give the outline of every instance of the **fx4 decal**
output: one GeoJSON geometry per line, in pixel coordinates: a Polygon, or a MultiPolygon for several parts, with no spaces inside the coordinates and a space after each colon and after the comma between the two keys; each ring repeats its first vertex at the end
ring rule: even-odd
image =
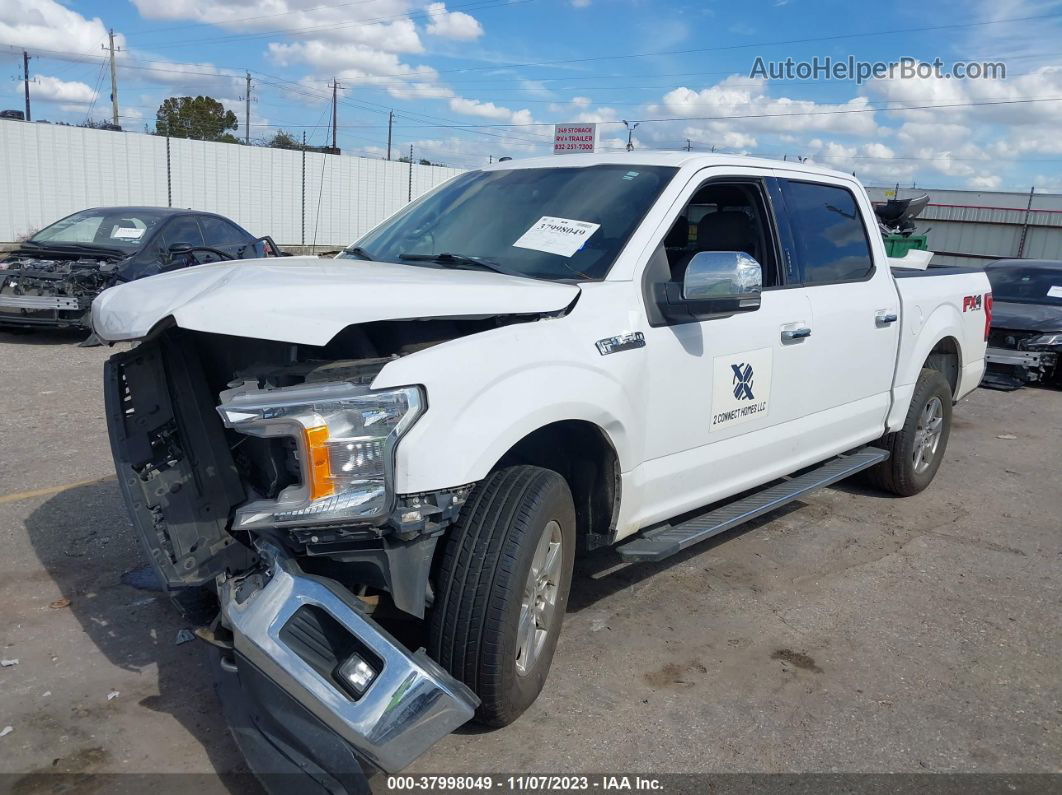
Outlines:
{"type": "Polygon", "coordinates": [[[981,310],[983,306],[983,296],[979,294],[977,295],[968,295],[963,298],[963,312],[981,310]]]}

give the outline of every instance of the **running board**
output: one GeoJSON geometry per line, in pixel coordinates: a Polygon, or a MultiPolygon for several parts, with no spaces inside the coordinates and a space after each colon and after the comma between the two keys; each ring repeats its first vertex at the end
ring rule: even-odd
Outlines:
{"type": "Polygon", "coordinates": [[[693,545],[767,513],[823,487],[830,485],[886,460],[890,456],[887,450],[866,446],[856,452],[831,459],[813,469],[696,517],[680,525],[663,525],[647,531],[617,548],[617,552],[628,561],[659,561],[693,545]]]}

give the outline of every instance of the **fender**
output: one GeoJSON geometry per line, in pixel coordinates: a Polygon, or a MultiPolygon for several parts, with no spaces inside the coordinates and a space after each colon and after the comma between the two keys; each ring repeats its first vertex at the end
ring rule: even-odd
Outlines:
{"type": "MultiPolygon", "coordinates": [[[[961,315],[954,305],[948,303],[938,306],[919,328],[914,326],[912,321],[913,334],[906,333],[908,327],[905,323],[905,333],[900,345],[899,364],[894,384],[894,401],[887,420],[887,428],[890,432],[898,430],[903,425],[918,376],[930,353],[941,340],[951,336],[956,340],[959,359],[959,372],[962,373],[964,336],[961,315]]],[[[904,311],[914,313],[919,311],[915,305],[904,311]]]]}
{"type": "Polygon", "coordinates": [[[454,487],[483,479],[511,447],[538,428],[563,420],[583,420],[600,428],[617,453],[621,471],[633,469],[641,449],[637,401],[642,399],[640,388],[627,385],[644,383],[636,374],[643,366],[639,352],[602,358],[593,345],[593,337],[564,319],[519,324],[456,340],[396,360],[382,370],[373,385],[376,388],[422,383],[427,393],[428,410],[409,431],[396,448],[396,492],[412,494],[454,487]],[[590,336],[586,346],[573,344],[573,337],[590,336]],[[480,372],[477,363],[489,360],[492,366],[480,372]]]}

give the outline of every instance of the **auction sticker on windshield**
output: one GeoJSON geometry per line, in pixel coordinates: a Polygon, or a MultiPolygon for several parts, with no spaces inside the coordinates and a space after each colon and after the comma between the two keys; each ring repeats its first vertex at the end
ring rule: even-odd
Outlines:
{"type": "Polygon", "coordinates": [[[600,224],[549,216],[543,216],[515,242],[512,246],[569,257],[573,256],[600,227],[600,224]]]}
{"type": "Polygon", "coordinates": [[[121,239],[129,239],[133,240],[138,239],[143,236],[145,229],[128,227],[118,227],[113,230],[111,237],[121,239]]]}
{"type": "Polygon", "coordinates": [[[1062,298],[1062,286],[1052,285],[1047,292],[1048,297],[1062,298]]]}

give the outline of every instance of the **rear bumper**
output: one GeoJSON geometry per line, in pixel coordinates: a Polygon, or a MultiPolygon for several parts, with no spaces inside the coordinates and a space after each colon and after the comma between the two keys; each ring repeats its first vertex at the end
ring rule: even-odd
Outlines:
{"type": "Polygon", "coordinates": [[[345,743],[360,758],[387,772],[399,771],[456,728],[472,718],[479,699],[421,651],[412,654],[360,610],[356,598],[335,581],[303,573],[295,561],[270,547],[262,552],[269,562],[270,580],[261,586],[251,578],[225,582],[220,591],[224,621],[234,634],[235,653],[283,691],[345,743]],[[375,663],[376,675],[360,698],[354,699],[336,681],[328,654],[351,643],[375,663]],[[328,614],[329,636],[307,637],[306,609],[328,614]]]}

